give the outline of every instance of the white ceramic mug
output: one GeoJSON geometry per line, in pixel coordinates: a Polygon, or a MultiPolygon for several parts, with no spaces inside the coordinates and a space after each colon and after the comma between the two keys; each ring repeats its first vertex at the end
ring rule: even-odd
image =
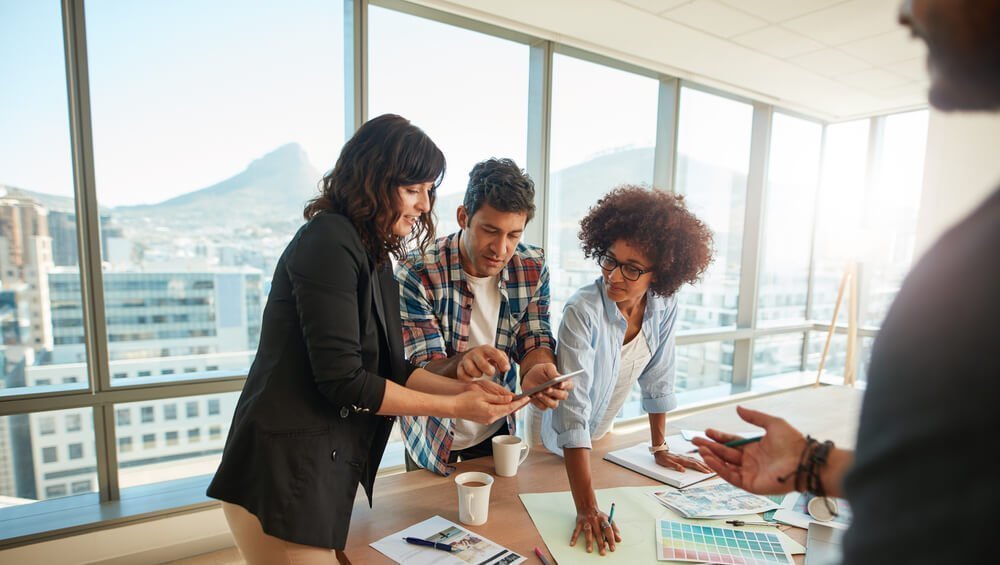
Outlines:
{"type": "Polygon", "coordinates": [[[836,500],[832,498],[820,497],[815,497],[810,499],[807,505],[807,511],[810,516],[817,520],[825,522],[833,520],[837,515],[839,511],[836,500]]]}
{"type": "Polygon", "coordinates": [[[526,442],[520,437],[512,435],[500,435],[493,437],[492,442],[493,455],[495,466],[497,476],[511,477],[516,475],[518,467],[525,460],[529,453],[530,449],[526,442]]]}
{"type": "Polygon", "coordinates": [[[475,526],[482,525],[487,521],[491,486],[494,480],[491,475],[479,472],[465,472],[456,476],[455,481],[458,490],[459,512],[459,519],[462,523],[475,526]]]}

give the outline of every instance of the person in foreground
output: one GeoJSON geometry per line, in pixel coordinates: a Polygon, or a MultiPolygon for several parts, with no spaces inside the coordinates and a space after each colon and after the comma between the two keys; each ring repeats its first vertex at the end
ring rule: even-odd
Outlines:
{"type": "MultiPolygon", "coordinates": [[[[514,392],[519,374],[523,391],[556,377],[554,342],[549,323],[549,276],[542,249],[521,242],[522,234],[535,212],[533,180],[512,160],[492,158],[476,164],[471,171],[463,203],[456,211],[460,231],[435,241],[427,250],[414,250],[395,268],[400,287],[403,339],[408,361],[428,370],[464,381],[483,376],[493,378],[514,392]]],[[[469,419],[401,418],[401,426],[407,447],[407,471],[422,468],[447,476],[456,461],[492,455],[492,437],[515,433],[514,417],[484,424],[469,419]]],[[[573,384],[563,383],[533,396],[532,404],[542,409],[555,407],[573,384]]]]}
{"type": "MultiPolygon", "coordinates": [[[[706,463],[732,484],[755,493],[781,493],[796,490],[847,497],[854,519],[844,538],[844,564],[992,563],[996,554],[992,525],[1000,502],[996,468],[985,460],[1000,428],[1000,358],[997,354],[997,316],[1000,311],[1000,192],[996,190],[969,216],[945,234],[910,271],[873,345],[855,452],[804,436],[781,418],[741,408],[740,417],[765,429],[763,441],[736,450],[720,444],[735,437],[715,430],[708,432],[711,440],[696,440],[706,463]]],[[[1000,108],[1000,0],[914,0],[903,4],[900,20],[927,43],[931,104],[942,110],[995,110],[1000,108]]]]}
{"type": "Polygon", "coordinates": [[[434,232],[431,214],[435,189],[445,170],[444,155],[422,131],[399,116],[384,115],[365,123],[345,145],[333,170],[323,178],[321,194],[305,207],[306,222],[289,243],[278,262],[263,317],[260,344],[236,408],[220,465],[206,493],[223,501],[224,514],[241,553],[249,564],[294,563],[334,563],[337,556],[330,549],[344,548],[357,487],[362,483],[371,503],[373,482],[396,415],[432,414],[490,423],[525,405],[527,400],[513,402],[511,393],[491,382],[465,383],[417,369],[404,361],[400,327],[398,288],[389,269],[390,257],[400,257],[410,237],[425,245],[434,232]]]}
{"type": "Polygon", "coordinates": [[[580,237],[585,256],[596,260],[603,275],[574,294],[566,304],[558,335],[557,364],[561,373],[583,369],[567,399],[555,409],[541,414],[541,440],[548,450],[563,455],[577,514],[569,545],[575,545],[582,532],[589,553],[595,541],[600,555],[622,540],[618,528],[598,506],[591,480],[590,456],[592,439],[601,439],[612,427],[614,419],[638,381],[642,408],[649,416],[651,451],[659,465],[683,471],[686,467],[708,472],[708,468],[697,459],[669,452],[665,440],[666,413],[677,406],[674,388],[677,309],[675,294],[683,284],[696,281],[711,261],[711,233],[708,227],[685,208],[682,196],[636,186],[622,186],[600,199],[581,222],[580,237]]]}

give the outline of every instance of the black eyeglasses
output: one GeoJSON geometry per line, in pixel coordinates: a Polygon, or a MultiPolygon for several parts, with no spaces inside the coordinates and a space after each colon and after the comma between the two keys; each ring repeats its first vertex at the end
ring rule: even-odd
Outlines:
{"type": "Polygon", "coordinates": [[[652,272],[652,270],[643,270],[632,265],[618,262],[615,258],[602,254],[597,256],[597,262],[601,269],[610,273],[616,268],[620,269],[623,277],[628,280],[632,281],[636,281],[643,275],[652,272]]]}

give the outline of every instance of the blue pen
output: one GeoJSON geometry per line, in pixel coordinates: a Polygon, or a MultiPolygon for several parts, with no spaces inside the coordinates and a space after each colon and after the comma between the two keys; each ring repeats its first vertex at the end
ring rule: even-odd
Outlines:
{"type": "Polygon", "coordinates": [[[426,540],[414,537],[404,537],[404,542],[411,544],[429,547],[448,552],[454,552],[455,548],[450,545],[426,540]]]}

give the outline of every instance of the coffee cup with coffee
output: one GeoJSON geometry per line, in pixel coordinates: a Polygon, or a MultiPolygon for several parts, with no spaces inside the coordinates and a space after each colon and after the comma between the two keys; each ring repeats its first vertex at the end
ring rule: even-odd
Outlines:
{"type": "Polygon", "coordinates": [[[490,491],[494,480],[492,476],[486,473],[476,472],[465,472],[456,476],[455,481],[458,490],[459,512],[459,520],[464,524],[476,526],[484,524],[488,517],[490,491]]]}
{"type": "Polygon", "coordinates": [[[492,438],[493,455],[496,473],[498,476],[511,477],[516,475],[519,465],[525,460],[529,453],[530,448],[522,438],[514,435],[499,435],[492,438]]]}

